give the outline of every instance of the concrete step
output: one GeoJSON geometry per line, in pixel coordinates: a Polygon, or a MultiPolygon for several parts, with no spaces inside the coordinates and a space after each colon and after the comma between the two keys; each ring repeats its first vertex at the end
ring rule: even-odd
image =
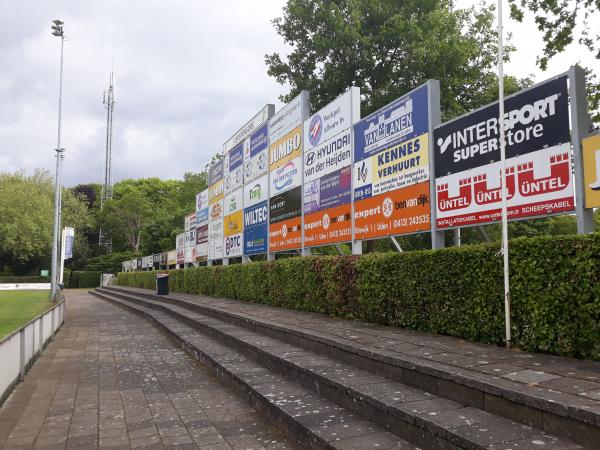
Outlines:
{"type": "Polygon", "coordinates": [[[274,425],[287,432],[303,447],[313,449],[416,449],[420,448],[378,426],[372,422],[351,411],[262,365],[238,351],[214,338],[201,332],[170,314],[139,302],[127,300],[103,292],[91,291],[93,295],[130,309],[152,320],[162,328],[196,359],[212,370],[214,374],[261,413],[271,420],[274,425]]]}
{"type": "Polygon", "coordinates": [[[389,327],[330,318],[319,314],[301,312],[225,299],[219,299],[176,293],[166,296],[156,296],[151,290],[111,286],[110,292],[119,292],[183,306],[205,315],[216,318],[348,363],[355,367],[466,405],[528,425],[592,448],[600,446],[600,390],[575,394],[575,390],[587,386],[597,386],[600,364],[544,355],[524,353],[508,353],[502,349],[470,343],[453,338],[413,333],[389,327]],[[423,349],[428,351],[440,347],[449,352],[434,354],[429,360],[422,357],[423,349]],[[402,345],[421,348],[418,352],[397,348],[402,345]],[[403,333],[404,343],[393,342],[399,332],[403,333]],[[551,375],[540,370],[545,365],[554,369],[551,375]],[[453,358],[448,364],[441,362],[442,356],[453,358]],[[515,371],[515,382],[507,371],[515,371]],[[550,382],[543,382],[545,377],[550,378],[550,382]],[[474,350],[465,353],[464,348],[474,350]]]}
{"type": "Polygon", "coordinates": [[[312,351],[216,318],[199,313],[185,305],[166,302],[161,298],[153,299],[128,292],[113,290],[102,290],[101,294],[157,309],[232,347],[265,366],[342,406],[395,433],[399,436],[425,448],[463,448],[476,449],[509,443],[519,447],[544,444],[553,448],[579,448],[574,444],[550,435],[537,428],[518,423],[457,401],[448,400],[431,393],[355,367],[338,359],[312,351]]]}

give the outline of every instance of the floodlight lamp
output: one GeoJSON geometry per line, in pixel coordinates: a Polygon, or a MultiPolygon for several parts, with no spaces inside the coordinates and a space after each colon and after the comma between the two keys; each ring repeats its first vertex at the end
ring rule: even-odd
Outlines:
{"type": "Polygon", "coordinates": [[[55,31],[51,34],[58,37],[62,36],[62,33],[59,31],[55,31]]]}
{"type": "Polygon", "coordinates": [[[60,20],[57,19],[52,22],[57,26],[60,26],[64,24],[64,22],[60,20]]]}

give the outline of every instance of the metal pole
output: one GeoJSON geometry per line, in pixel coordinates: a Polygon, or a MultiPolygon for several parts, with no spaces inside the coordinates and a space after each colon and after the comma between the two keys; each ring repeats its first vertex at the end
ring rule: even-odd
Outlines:
{"type": "Polygon", "coordinates": [[[501,164],[502,167],[500,176],[501,180],[502,206],[502,246],[504,277],[504,297],[505,319],[505,330],[506,348],[510,350],[511,344],[510,294],[509,262],[508,245],[507,203],[507,194],[505,186],[506,182],[506,154],[505,141],[504,118],[504,95],[503,62],[504,53],[503,44],[503,28],[502,5],[502,0],[498,0],[498,72],[499,94],[499,133],[501,164]]]}
{"type": "Polygon", "coordinates": [[[64,227],[62,231],[61,242],[60,263],[59,278],[58,283],[62,284],[63,282],[63,277],[64,265],[65,257],[66,235],[64,227]]]}
{"type": "Polygon", "coordinates": [[[569,82],[570,102],[572,130],[573,161],[575,176],[575,195],[576,203],[575,208],[576,212],[577,230],[578,234],[585,234],[594,232],[595,225],[593,209],[585,209],[585,192],[583,166],[582,139],[590,133],[590,119],[587,107],[587,97],[585,81],[585,74],[582,68],[578,66],[570,67],[569,74],[569,82]]]}
{"type": "Polygon", "coordinates": [[[61,32],[61,50],[60,65],[59,88],[58,121],[58,130],[56,154],[57,161],[56,162],[55,187],[54,210],[54,220],[53,233],[51,271],[51,300],[56,301],[58,277],[58,245],[60,225],[60,168],[63,149],[61,147],[61,127],[62,105],[62,88],[63,66],[64,36],[61,32]]]}

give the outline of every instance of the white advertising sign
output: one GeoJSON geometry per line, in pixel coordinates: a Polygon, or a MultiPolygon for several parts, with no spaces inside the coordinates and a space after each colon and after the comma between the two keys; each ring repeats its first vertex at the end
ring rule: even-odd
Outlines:
{"type": "Polygon", "coordinates": [[[224,153],[228,152],[245,139],[258,127],[269,119],[273,115],[274,109],[274,104],[268,104],[260,111],[227,141],[224,143],[223,148],[224,153]]]}
{"type": "Polygon", "coordinates": [[[248,184],[244,186],[244,208],[248,208],[268,199],[268,175],[264,175],[263,177],[259,178],[248,184]]]}
{"type": "Polygon", "coordinates": [[[301,125],[302,123],[302,110],[303,92],[286,105],[269,120],[269,142],[272,143],[277,141],[287,134],[291,130],[301,125]]]}
{"type": "Polygon", "coordinates": [[[302,182],[302,157],[300,156],[291,160],[271,172],[270,181],[270,193],[271,197],[280,193],[282,193],[296,187],[300,186],[302,182]]]}

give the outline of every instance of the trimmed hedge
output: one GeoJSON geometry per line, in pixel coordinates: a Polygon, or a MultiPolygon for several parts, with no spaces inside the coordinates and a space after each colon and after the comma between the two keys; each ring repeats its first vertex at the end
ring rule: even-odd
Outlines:
{"type": "Polygon", "coordinates": [[[72,271],[70,277],[68,280],[68,285],[65,281],[65,286],[69,288],[94,288],[100,286],[101,276],[103,272],[99,271],[72,271]]]}
{"type": "Polygon", "coordinates": [[[0,279],[0,283],[13,284],[18,283],[16,284],[25,283],[50,283],[51,281],[50,277],[34,276],[2,276],[0,279]]]}
{"type": "MultiPolygon", "coordinates": [[[[484,244],[431,251],[373,254],[358,256],[291,258],[270,262],[194,268],[170,271],[169,290],[219,297],[226,297],[390,325],[427,332],[457,336],[484,343],[501,344],[504,338],[503,265],[498,244],[484,244]]],[[[582,236],[543,237],[514,239],[510,244],[512,322],[513,344],[524,350],[600,360],[600,233],[582,236]]],[[[155,272],[119,273],[117,281],[120,285],[154,288],[155,272]]]]}

